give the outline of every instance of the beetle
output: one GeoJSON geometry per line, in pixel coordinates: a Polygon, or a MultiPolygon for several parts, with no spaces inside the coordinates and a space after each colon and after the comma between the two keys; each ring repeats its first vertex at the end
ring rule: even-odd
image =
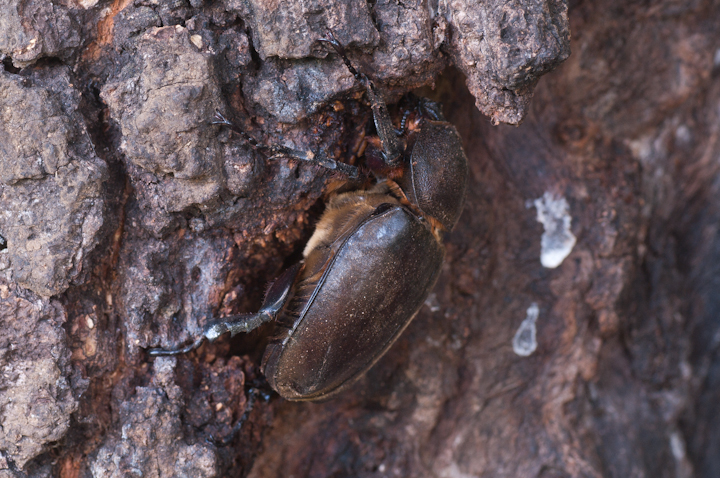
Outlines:
{"type": "MultiPolygon", "coordinates": [[[[385,104],[372,81],[353,67],[340,43],[330,33],[323,40],[331,45],[366,92],[380,143],[382,166],[374,169],[375,184],[369,188],[336,194],[331,198],[303,252],[303,260],[285,271],[269,288],[259,312],[216,319],[207,324],[203,334],[188,346],[173,350],[151,349],[150,355],[173,355],[187,352],[199,346],[205,339],[212,341],[229,331],[231,335],[252,330],[267,322],[275,321],[275,331],[262,359],[262,370],[271,387],[287,400],[321,400],[334,396],[356,380],[378,361],[413,319],[434,286],[444,259],[443,234],[454,227],[462,211],[468,174],[467,160],[456,128],[444,119],[437,105],[428,100],[420,100],[422,114],[408,125],[408,114],[403,117],[400,129],[406,129],[404,142],[395,129],[385,104]]],[[[355,167],[310,153],[275,146],[266,148],[273,154],[288,155],[343,172],[351,177],[357,174],[355,167]]],[[[215,123],[227,126],[241,134],[255,146],[260,146],[218,113],[215,123]]]]}

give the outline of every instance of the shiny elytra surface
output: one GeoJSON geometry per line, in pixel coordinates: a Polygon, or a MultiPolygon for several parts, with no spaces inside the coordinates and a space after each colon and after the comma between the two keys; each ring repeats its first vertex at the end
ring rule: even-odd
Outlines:
{"type": "Polygon", "coordinates": [[[410,322],[436,282],[444,256],[444,248],[434,237],[425,223],[404,207],[396,205],[378,215],[369,216],[348,236],[331,261],[317,286],[290,329],[269,345],[264,358],[265,374],[269,382],[283,397],[293,400],[315,400],[331,396],[356,379],[376,362],[410,322]]]}

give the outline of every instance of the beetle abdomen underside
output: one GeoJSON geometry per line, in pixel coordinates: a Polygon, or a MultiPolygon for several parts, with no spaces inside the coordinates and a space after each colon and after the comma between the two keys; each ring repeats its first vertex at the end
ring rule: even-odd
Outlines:
{"type": "Polygon", "coordinates": [[[311,400],[325,398],[339,391],[368,369],[378,360],[410,322],[434,285],[442,264],[444,249],[425,224],[403,206],[394,205],[382,213],[370,216],[357,227],[338,250],[302,311],[287,311],[299,313],[293,329],[287,331],[281,341],[269,345],[264,358],[265,374],[272,387],[289,400],[311,400]]]}

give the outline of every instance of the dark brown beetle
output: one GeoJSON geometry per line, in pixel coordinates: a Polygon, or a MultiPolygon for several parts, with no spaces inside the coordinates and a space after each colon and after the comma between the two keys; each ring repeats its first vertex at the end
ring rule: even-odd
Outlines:
{"type": "MultiPolygon", "coordinates": [[[[368,78],[354,69],[337,40],[329,34],[325,41],[332,45],[358,81],[365,86],[382,148],[383,172],[376,172],[377,183],[369,189],[338,194],[331,199],[304,251],[304,261],[285,271],[268,290],[263,306],[257,314],[237,315],[214,320],[193,344],[177,350],[151,349],[150,355],[166,355],[183,353],[198,347],[204,339],[212,341],[225,333],[249,332],[267,321],[275,320],[275,335],[264,354],[262,367],[269,384],[283,397],[290,400],[319,400],[335,395],[362,375],[385,353],[414,317],[436,282],[444,258],[443,233],[452,229],[462,211],[467,179],[467,162],[456,127],[445,121],[434,103],[424,99],[422,105],[426,113],[409,132],[404,152],[385,105],[368,78]]],[[[351,176],[358,174],[354,167],[310,154],[281,147],[268,147],[272,153],[288,155],[342,171],[351,176]]],[[[217,122],[236,129],[219,113],[217,122]]]]}

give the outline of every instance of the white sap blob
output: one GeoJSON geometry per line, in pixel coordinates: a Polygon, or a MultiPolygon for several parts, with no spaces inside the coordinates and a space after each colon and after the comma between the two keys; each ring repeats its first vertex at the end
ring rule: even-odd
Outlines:
{"type": "Polygon", "coordinates": [[[685,443],[683,437],[676,431],[670,434],[670,448],[674,458],[678,461],[680,461],[684,459],[686,455],[685,447],[685,443]]]}
{"type": "Polygon", "coordinates": [[[539,308],[537,304],[533,302],[527,310],[525,318],[516,332],[513,341],[513,350],[517,355],[525,357],[530,355],[537,349],[536,330],[536,324],[539,314],[539,308]]]}
{"type": "Polygon", "coordinates": [[[547,268],[557,268],[570,253],[576,243],[576,238],[571,231],[571,217],[568,211],[568,204],[564,197],[556,197],[552,192],[545,192],[543,197],[535,200],[534,205],[537,210],[537,221],[543,224],[544,230],[541,239],[541,252],[540,259],[543,266],[547,268]]]}

